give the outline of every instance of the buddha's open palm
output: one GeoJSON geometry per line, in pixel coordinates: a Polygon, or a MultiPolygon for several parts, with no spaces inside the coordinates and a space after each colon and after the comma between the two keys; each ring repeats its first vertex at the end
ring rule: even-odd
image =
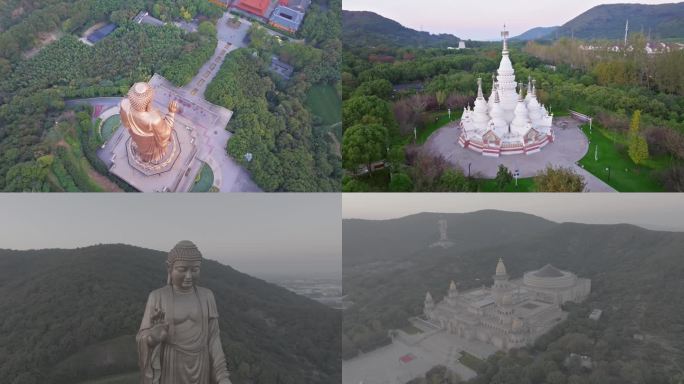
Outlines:
{"type": "Polygon", "coordinates": [[[168,323],[163,321],[151,326],[153,327],[149,330],[148,337],[148,344],[152,345],[156,345],[162,343],[167,339],[168,335],[168,323]]]}
{"type": "Polygon", "coordinates": [[[173,100],[169,102],[168,108],[169,112],[174,113],[178,112],[178,108],[179,109],[177,101],[173,100]]]}

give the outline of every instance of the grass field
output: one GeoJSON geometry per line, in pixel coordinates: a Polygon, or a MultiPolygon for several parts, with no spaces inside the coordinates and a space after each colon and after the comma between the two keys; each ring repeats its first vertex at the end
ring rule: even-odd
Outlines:
{"type": "Polygon", "coordinates": [[[588,152],[579,162],[585,169],[620,192],[659,192],[664,190],[654,173],[666,169],[670,164],[670,159],[664,156],[651,158],[643,165],[636,165],[629,157],[627,153],[627,136],[610,131],[594,123],[593,130],[590,134],[588,124],[580,127],[590,140],[590,147],[588,152]],[[598,144],[598,160],[595,159],[595,153],[598,144]]]}
{"type": "Polygon", "coordinates": [[[211,188],[213,184],[214,180],[214,176],[213,172],[211,168],[208,164],[204,163],[200,171],[199,176],[195,183],[189,192],[208,192],[211,188]]]}
{"type": "Polygon", "coordinates": [[[452,121],[459,119],[462,115],[462,111],[452,111],[451,118],[449,120],[448,112],[442,111],[430,113],[429,118],[430,123],[426,124],[425,126],[420,128],[417,133],[417,144],[424,144],[431,135],[438,129],[442,127],[452,121]]]}
{"type": "Polygon", "coordinates": [[[108,141],[119,127],[121,123],[120,116],[118,115],[113,115],[104,122],[101,127],[100,136],[103,141],[108,141]]]}
{"type": "Polygon", "coordinates": [[[499,190],[496,184],[496,180],[492,179],[480,179],[480,192],[535,192],[535,187],[534,178],[519,178],[517,188],[514,180],[505,187],[503,191],[499,190]]]}
{"type": "Polygon", "coordinates": [[[480,372],[487,369],[487,364],[481,359],[467,352],[461,351],[461,357],[457,360],[466,366],[470,368],[476,372],[480,372]]]}
{"type": "Polygon", "coordinates": [[[322,85],[318,84],[311,87],[307,95],[306,102],[307,108],[315,115],[321,118],[324,125],[330,125],[335,124],[341,121],[341,101],[337,94],[335,88],[329,85],[322,85]]]}

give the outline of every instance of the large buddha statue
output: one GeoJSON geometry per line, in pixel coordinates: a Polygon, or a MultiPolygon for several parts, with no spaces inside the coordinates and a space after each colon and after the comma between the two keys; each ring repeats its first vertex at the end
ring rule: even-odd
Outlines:
{"type": "Polygon", "coordinates": [[[134,152],[142,162],[158,162],[162,160],[167,152],[173,129],[175,114],[178,110],[177,101],[170,101],[168,108],[168,112],[164,117],[152,107],[153,89],[149,84],[140,82],[133,85],[129,91],[127,97],[120,102],[120,114],[122,123],[127,129],[133,141],[134,152]]]}
{"type": "Polygon", "coordinates": [[[166,286],[151,292],[148,299],[140,329],[136,337],[141,371],[141,384],[231,384],[220,339],[217,308],[213,294],[210,290],[195,285],[199,277],[202,257],[197,247],[191,241],[180,241],[169,253],[167,259],[168,281],[166,286]]]}

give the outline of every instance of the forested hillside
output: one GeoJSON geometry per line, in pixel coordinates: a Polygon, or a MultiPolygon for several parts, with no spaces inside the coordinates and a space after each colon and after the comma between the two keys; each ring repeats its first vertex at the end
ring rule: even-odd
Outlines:
{"type": "Polygon", "coordinates": [[[650,32],[651,36],[656,39],[673,38],[684,38],[684,2],[679,3],[659,4],[607,4],[599,5],[588,10],[559,27],[553,33],[559,37],[573,37],[583,39],[620,39],[624,37],[626,23],[629,19],[629,26],[631,31],[646,33],[650,32]]]}
{"type": "Polygon", "coordinates": [[[348,358],[388,342],[386,330],[407,326],[409,316],[420,315],[427,290],[438,301],[444,297],[451,279],[456,281],[459,291],[491,284],[498,257],[503,257],[508,273],[515,279],[548,263],[592,280],[592,292],[587,301],[579,305],[567,305],[571,318],[530,347],[492,358],[473,383],[530,383],[561,382],[545,379],[552,372],[568,383],[617,383],[636,382],[669,384],[672,377],[682,378],[678,367],[684,363],[684,311],[679,303],[684,300],[684,266],[683,262],[684,233],[650,231],[629,225],[556,224],[539,219],[536,223],[527,215],[505,212],[484,211],[470,214],[420,214],[397,220],[379,221],[345,221],[343,233],[344,259],[347,259],[347,244],[355,243],[357,248],[378,249],[392,242],[415,242],[415,247],[394,250],[391,262],[371,258],[364,264],[360,258],[343,265],[343,284],[350,306],[344,311],[343,336],[343,357],[348,358]],[[437,237],[438,219],[447,219],[450,238],[454,239],[456,245],[447,249],[428,247],[437,237]],[[499,241],[499,235],[493,234],[484,240],[486,234],[500,222],[513,223],[517,220],[521,222],[513,240],[499,241]],[[589,355],[595,367],[589,370],[562,363],[570,352],[589,355]],[[601,308],[604,314],[598,323],[586,319],[592,308],[601,308]],[[390,232],[390,227],[395,229],[394,239],[383,236],[360,236],[370,229],[381,234],[390,232]],[[424,226],[431,220],[435,237],[426,239],[424,226]],[[480,236],[467,236],[462,233],[480,233],[480,236]],[[400,222],[403,230],[396,230],[400,222]]]}
{"type": "Polygon", "coordinates": [[[342,31],[344,43],[351,46],[366,47],[381,45],[437,47],[457,46],[460,39],[455,36],[447,34],[432,34],[428,32],[417,31],[403,26],[399,23],[381,16],[375,13],[366,11],[346,11],[345,9],[342,13],[343,31],[342,31]]]}
{"type": "MultiPolygon", "coordinates": [[[[140,324],[148,293],[166,284],[165,253],[126,245],[99,245],[72,250],[0,251],[0,269],[9,274],[0,284],[0,370],[3,383],[14,384],[48,383],[59,384],[72,384],[109,375],[138,372],[135,336],[140,324]]],[[[340,381],[340,312],[271,284],[244,274],[213,261],[205,260],[202,265],[200,285],[212,289],[217,301],[223,347],[226,354],[233,383],[295,384],[302,383],[331,383],[340,381]]],[[[134,374],[130,384],[138,383],[134,374]]]]}

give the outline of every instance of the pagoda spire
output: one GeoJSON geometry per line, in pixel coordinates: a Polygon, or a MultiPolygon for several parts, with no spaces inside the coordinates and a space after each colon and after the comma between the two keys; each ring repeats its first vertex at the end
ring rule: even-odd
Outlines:
{"type": "Polygon", "coordinates": [[[532,95],[535,96],[536,96],[536,81],[534,78],[532,81],[532,95]]]}
{"type": "Polygon", "coordinates": [[[506,26],[504,23],[503,30],[501,33],[501,35],[503,39],[503,53],[507,55],[508,51],[507,39],[509,35],[509,33],[510,32],[506,31],[506,26]]]}
{"type": "Polygon", "coordinates": [[[531,94],[532,92],[532,79],[530,75],[528,75],[528,79],[527,92],[531,94]]]}
{"type": "Polygon", "coordinates": [[[478,92],[477,97],[478,99],[483,98],[482,85],[482,79],[480,78],[477,79],[478,87],[478,92]]]}
{"type": "Polygon", "coordinates": [[[496,103],[500,103],[500,101],[498,89],[498,84],[495,83],[494,86],[494,102],[496,103]]]}

